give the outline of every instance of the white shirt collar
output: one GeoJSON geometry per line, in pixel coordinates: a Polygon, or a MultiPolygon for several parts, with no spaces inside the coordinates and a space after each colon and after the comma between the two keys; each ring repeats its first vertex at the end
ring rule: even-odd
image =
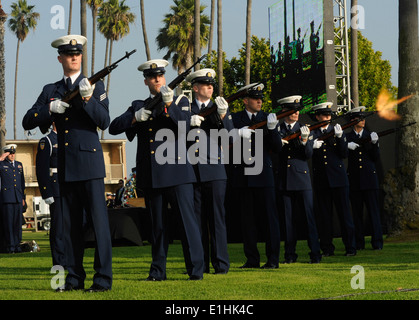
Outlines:
{"type": "Polygon", "coordinates": [[[252,117],[252,115],[255,115],[256,118],[257,113],[253,113],[249,112],[246,108],[245,110],[246,112],[249,117],[250,120],[252,117]]]}
{"type": "Polygon", "coordinates": [[[287,127],[289,126],[287,125],[290,125],[292,130],[292,128],[293,128],[296,123],[296,121],[295,121],[291,123],[284,122],[287,127]]]}
{"type": "Polygon", "coordinates": [[[363,130],[362,128],[360,132],[356,132],[354,129],[355,134],[359,135],[361,137],[363,133],[364,128],[363,130]]]}
{"type": "Polygon", "coordinates": [[[209,100],[203,102],[198,100],[199,99],[195,99],[196,102],[199,108],[201,109],[202,104],[205,104],[205,107],[207,107],[210,101],[210,99],[207,99],[209,100]]]}
{"type": "MultiPolygon", "coordinates": [[[[75,83],[76,79],[80,76],[81,72],[80,70],[78,73],[74,74],[71,76],[70,77],[73,85],[75,83]]],[[[68,77],[64,75],[64,80],[66,83],[66,81],[68,77]]]]}

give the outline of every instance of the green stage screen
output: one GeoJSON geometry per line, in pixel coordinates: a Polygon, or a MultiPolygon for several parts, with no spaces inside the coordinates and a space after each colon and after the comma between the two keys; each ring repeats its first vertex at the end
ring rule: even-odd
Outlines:
{"type": "Polygon", "coordinates": [[[303,96],[304,111],[308,111],[311,106],[327,100],[325,75],[324,46],[323,0],[282,0],[268,8],[269,18],[269,32],[271,56],[272,84],[272,98],[273,108],[275,108],[277,100],[286,96],[297,95],[303,96]]]}

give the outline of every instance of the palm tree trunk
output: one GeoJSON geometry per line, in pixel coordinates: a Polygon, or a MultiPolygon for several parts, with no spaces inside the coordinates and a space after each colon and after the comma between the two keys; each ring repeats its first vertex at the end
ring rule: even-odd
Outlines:
{"type": "Polygon", "coordinates": [[[149,47],[147,34],[146,29],[145,17],[144,8],[144,0],[140,0],[140,11],[142,27],[143,32],[143,36],[145,48],[146,53],[147,61],[151,59],[150,51],[149,47]]]}
{"type": "Polygon", "coordinates": [[[252,0],[247,0],[247,5],[246,26],[246,51],[245,72],[245,85],[246,85],[250,84],[250,71],[251,51],[251,24],[252,4],[252,0]]]}
{"type": "Polygon", "coordinates": [[[218,84],[218,95],[221,96],[223,95],[223,59],[222,38],[222,0],[217,0],[217,32],[218,36],[217,47],[217,62],[218,84]]]}
{"type": "MultiPolygon", "coordinates": [[[[351,85],[351,98],[353,102],[353,107],[359,107],[359,93],[358,82],[359,84],[358,77],[358,32],[357,28],[351,28],[351,85]]],[[[352,8],[358,5],[358,0],[351,0],[351,8],[352,8]]],[[[356,13],[351,13],[351,21],[353,18],[356,13]]]]}
{"type": "MultiPolygon", "coordinates": [[[[200,24],[201,26],[200,19],[200,0],[195,0],[194,13],[194,62],[201,56],[201,52],[200,33],[200,24]]],[[[199,63],[195,65],[194,69],[195,71],[200,70],[200,65],[199,63]]]]}
{"type": "MultiPolygon", "coordinates": [[[[109,54],[109,61],[108,65],[110,65],[112,62],[112,56],[113,42],[115,41],[111,40],[110,39],[109,54]]],[[[111,76],[110,72],[107,77],[107,81],[106,92],[108,96],[110,84],[110,74],[111,76]]]]}
{"type": "MultiPolygon", "coordinates": [[[[81,35],[87,37],[87,23],[86,4],[86,0],[80,0],[80,17],[81,35]]],[[[88,59],[87,44],[83,46],[82,67],[82,73],[86,76],[88,76],[88,59]]]]}
{"type": "MultiPolygon", "coordinates": [[[[419,191],[419,150],[417,147],[417,137],[419,133],[418,125],[414,125],[406,128],[396,135],[396,166],[395,170],[390,170],[386,176],[386,180],[383,184],[386,192],[384,208],[386,208],[387,220],[390,234],[396,235],[404,232],[409,229],[419,229],[419,203],[417,198],[419,191]]],[[[399,98],[413,94],[414,96],[398,106],[398,113],[402,118],[402,124],[406,124],[413,121],[419,122],[419,50],[418,27],[418,4],[417,0],[399,0],[399,40],[398,44],[399,60],[399,83],[398,94],[399,98]]]]}
{"type": "Polygon", "coordinates": [[[5,31],[4,24],[7,18],[7,14],[2,10],[1,1],[0,4],[0,151],[5,145],[6,129],[5,124],[6,126],[6,119],[5,96],[5,68],[4,47],[4,37],[5,31]]]}
{"type": "Polygon", "coordinates": [[[105,56],[104,63],[104,67],[108,66],[107,65],[107,63],[109,48],[109,41],[111,40],[107,39],[106,40],[105,56]]]}
{"type": "Polygon", "coordinates": [[[73,2],[74,1],[70,0],[69,9],[69,15],[68,30],[68,34],[71,34],[71,30],[72,18],[72,6],[73,2]]]}
{"type": "Polygon", "coordinates": [[[18,139],[17,138],[16,133],[16,127],[17,103],[17,84],[18,66],[18,61],[20,45],[20,41],[19,38],[17,43],[16,58],[15,73],[14,92],[14,140],[18,139]]]}
{"type": "Polygon", "coordinates": [[[212,50],[213,34],[215,15],[215,0],[211,0],[211,1],[210,26],[209,38],[208,47],[208,53],[211,53],[212,50]]]}
{"type": "Polygon", "coordinates": [[[92,18],[93,22],[92,31],[92,49],[91,68],[91,72],[92,76],[94,74],[95,56],[95,51],[96,33],[96,27],[97,13],[97,9],[93,9],[92,12],[92,18]]]}

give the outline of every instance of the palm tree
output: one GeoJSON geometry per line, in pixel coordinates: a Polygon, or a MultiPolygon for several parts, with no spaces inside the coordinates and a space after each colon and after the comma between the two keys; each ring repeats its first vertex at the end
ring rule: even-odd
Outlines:
{"type": "MultiPolygon", "coordinates": [[[[156,39],[158,50],[167,49],[167,54],[162,58],[167,59],[171,57],[174,68],[180,73],[192,65],[193,60],[199,58],[194,56],[194,18],[195,0],[173,0],[175,5],[170,7],[171,13],[165,15],[163,28],[159,29],[159,33],[156,39]]],[[[209,27],[208,29],[209,20],[208,16],[202,14],[202,13],[206,6],[200,6],[200,10],[201,14],[200,19],[200,46],[205,47],[208,41],[209,27]]]]}
{"type": "Polygon", "coordinates": [[[222,38],[222,0],[217,0],[217,32],[218,36],[217,45],[217,61],[218,91],[218,95],[221,96],[223,95],[223,59],[222,38]]]}
{"type": "Polygon", "coordinates": [[[252,4],[252,0],[247,0],[247,5],[246,26],[246,53],[245,74],[245,85],[251,84],[250,83],[250,71],[251,51],[251,24],[252,4]]]}
{"type": "MultiPolygon", "coordinates": [[[[200,0],[195,0],[194,7],[194,24],[195,28],[194,29],[194,53],[195,59],[196,59],[201,56],[200,33],[200,28],[197,28],[197,26],[200,26],[200,12],[201,14],[200,7],[200,0]]],[[[195,65],[194,69],[195,71],[200,69],[200,67],[199,63],[195,65]]]]}
{"type": "Polygon", "coordinates": [[[0,151],[5,146],[6,128],[5,126],[6,120],[5,93],[5,68],[4,47],[4,38],[5,30],[4,25],[7,18],[7,14],[2,10],[1,0],[0,1],[0,151]]]}
{"type": "Polygon", "coordinates": [[[87,0],[87,4],[90,6],[92,13],[92,19],[93,23],[92,32],[92,50],[91,69],[91,74],[94,74],[95,54],[96,31],[97,16],[99,8],[103,4],[103,0],[87,0]]]}
{"type": "MultiPolygon", "coordinates": [[[[131,13],[129,7],[125,5],[125,0],[120,1],[118,0],[110,0],[107,2],[103,3],[98,12],[98,28],[107,40],[106,49],[106,58],[108,54],[109,49],[109,65],[112,61],[112,54],[113,42],[117,41],[128,34],[130,30],[129,25],[135,21],[135,14],[131,13]]],[[[106,91],[108,95],[110,84],[110,73],[107,79],[106,91]]],[[[104,137],[104,133],[102,130],[102,140],[104,137]]],[[[106,59],[105,64],[106,66],[106,59]]]]}
{"type": "MultiPolygon", "coordinates": [[[[130,8],[125,5],[125,0],[120,1],[116,0],[110,0],[104,3],[99,9],[98,14],[98,28],[99,30],[109,42],[109,64],[111,64],[112,58],[112,52],[113,42],[117,41],[128,34],[130,30],[129,26],[135,19],[135,15],[130,12],[130,8]]],[[[109,92],[110,76],[109,73],[107,81],[107,86],[106,91],[109,92]]]]}
{"type": "Polygon", "coordinates": [[[10,29],[17,37],[16,63],[15,70],[14,97],[14,139],[16,139],[16,112],[17,90],[18,59],[19,55],[20,43],[24,41],[28,34],[31,29],[35,30],[37,25],[37,19],[39,19],[40,15],[39,13],[33,11],[35,6],[28,5],[26,0],[18,0],[18,2],[11,5],[12,10],[11,15],[12,18],[8,20],[8,25],[10,29]]]}
{"type": "MultiPolygon", "coordinates": [[[[410,226],[418,225],[418,219],[419,206],[417,200],[417,196],[419,187],[417,182],[419,174],[418,169],[419,153],[417,145],[418,124],[414,126],[410,126],[401,131],[400,135],[397,135],[396,152],[396,170],[391,174],[393,181],[389,180],[391,182],[384,184],[392,190],[386,193],[385,201],[391,205],[388,208],[389,218],[389,229],[392,234],[405,231],[410,226]]],[[[402,118],[402,124],[406,124],[414,121],[419,122],[418,103],[419,105],[419,51],[418,28],[418,0],[399,0],[399,35],[398,48],[399,54],[398,97],[399,99],[413,94],[414,96],[397,106],[398,113],[402,118]]]]}
{"type": "MultiPolygon", "coordinates": [[[[87,22],[86,5],[86,1],[88,0],[80,0],[80,17],[81,35],[85,37],[87,37],[87,22]]],[[[88,59],[87,48],[87,44],[83,46],[82,65],[82,73],[87,76],[88,74],[88,59]]]]}
{"type": "Polygon", "coordinates": [[[208,45],[208,53],[211,53],[212,49],[213,35],[215,15],[215,0],[211,0],[211,5],[210,22],[210,29],[208,45]]]}
{"type": "Polygon", "coordinates": [[[68,30],[68,35],[71,34],[72,17],[72,10],[73,2],[74,1],[70,0],[69,7],[69,15],[68,30]]]}
{"type": "Polygon", "coordinates": [[[143,36],[145,48],[146,53],[147,61],[151,59],[150,51],[149,47],[147,34],[146,29],[145,17],[144,8],[144,0],[140,0],[140,12],[142,27],[143,32],[143,36]]]}

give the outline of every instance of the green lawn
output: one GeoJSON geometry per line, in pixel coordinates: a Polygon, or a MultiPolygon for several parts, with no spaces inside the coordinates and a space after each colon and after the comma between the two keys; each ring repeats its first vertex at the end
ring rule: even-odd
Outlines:
{"type": "MultiPolygon", "coordinates": [[[[9,254],[0,254],[0,300],[7,300],[183,300],[301,300],[324,299],[365,300],[419,300],[419,240],[400,242],[386,241],[382,251],[373,251],[369,246],[354,257],[345,257],[341,239],[335,239],[334,243],[337,247],[335,256],[323,258],[322,263],[313,265],[309,264],[307,241],[299,241],[297,248],[299,262],[288,265],[282,264],[276,270],[246,269],[238,269],[245,261],[241,244],[229,244],[231,268],[227,275],[204,274],[204,281],[186,281],[187,275],[183,274],[185,268],[180,244],[176,242],[170,246],[167,267],[167,281],[159,282],[147,282],[143,280],[147,277],[151,259],[151,247],[147,244],[141,247],[113,247],[113,269],[114,277],[112,291],[92,294],[81,292],[56,293],[51,287],[51,280],[54,275],[50,273],[51,262],[48,237],[45,232],[24,232],[24,240],[36,240],[42,251],[35,253],[9,254]],[[365,289],[352,289],[351,279],[361,274],[351,272],[351,268],[356,265],[363,266],[365,278],[365,289]]],[[[86,249],[84,264],[87,275],[85,286],[87,288],[91,285],[94,272],[93,267],[94,249],[86,249]]],[[[260,243],[260,253],[264,253],[264,245],[260,243]]]]}

